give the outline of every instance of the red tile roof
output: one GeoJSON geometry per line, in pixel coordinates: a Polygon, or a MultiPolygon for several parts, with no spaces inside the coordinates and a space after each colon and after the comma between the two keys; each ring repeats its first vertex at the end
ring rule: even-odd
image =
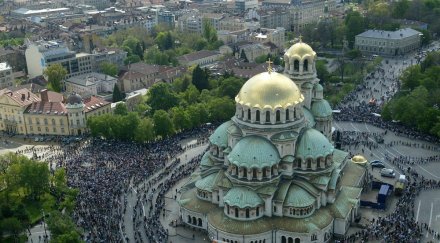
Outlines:
{"type": "Polygon", "coordinates": [[[102,99],[95,96],[92,96],[88,98],[83,100],[84,105],[84,110],[86,113],[94,110],[104,106],[110,104],[110,102],[108,102],[102,99]]]}
{"type": "Polygon", "coordinates": [[[12,91],[8,89],[4,89],[0,91],[0,94],[3,94],[7,96],[17,103],[20,106],[26,106],[34,102],[39,101],[40,101],[40,98],[36,95],[31,92],[27,88],[23,88],[15,91],[12,91]]]}
{"type": "Polygon", "coordinates": [[[67,110],[62,102],[49,102],[37,101],[39,102],[35,102],[28,106],[26,110],[25,109],[25,113],[34,114],[38,114],[57,115],[63,115],[67,114],[67,110]]]}

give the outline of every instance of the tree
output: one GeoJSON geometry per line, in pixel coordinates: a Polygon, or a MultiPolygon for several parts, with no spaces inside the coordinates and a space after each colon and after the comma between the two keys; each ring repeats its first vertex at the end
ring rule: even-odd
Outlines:
{"type": "Polygon", "coordinates": [[[174,133],[174,129],[172,121],[167,112],[163,110],[158,110],[154,113],[153,118],[155,134],[162,137],[163,138],[167,137],[173,134],[174,133]]]}
{"type": "Polygon", "coordinates": [[[244,83],[244,80],[239,78],[233,77],[232,77],[222,80],[219,86],[219,92],[220,96],[227,96],[232,99],[237,95],[244,83]]]}
{"type": "Polygon", "coordinates": [[[184,92],[180,93],[181,98],[189,104],[197,103],[198,102],[198,98],[200,94],[200,93],[196,87],[194,85],[190,84],[186,90],[184,92]]]}
{"type": "Polygon", "coordinates": [[[113,102],[118,102],[124,99],[125,98],[125,94],[121,92],[118,86],[118,85],[115,84],[113,91],[113,95],[112,100],[113,98],[113,102]]]}
{"type": "Polygon", "coordinates": [[[154,84],[148,91],[148,94],[147,103],[151,108],[153,111],[160,110],[166,110],[166,111],[173,107],[178,105],[179,103],[179,98],[175,92],[172,89],[171,85],[167,83],[162,82],[154,84]]]}
{"type": "Polygon", "coordinates": [[[127,65],[132,63],[136,63],[141,61],[141,58],[137,55],[132,55],[128,56],[124,61],[124,64],[127,65]]]}
{"type": "Polygon", "coordinates": [[[117,103],[115,108],[114,113],[116,115],[120,115],[124,116],[128,114],[128,109],[125,103],[117,103]]]}
{"type": "Polygon", "coordinates": [[[110,76],[115,77],[116,77],[119,71],[117,66],[114,64],[106,61],[106,62],[101,63],[100,68],[103,73],[110,76]]]}
{"type": "Polygon", "coordinates": [[[221,122],[225,121],[229,119],[234,115],[235,111],[235,106],[232,100],[228,98],[224,97],[222,98],[215,98],[211,100],[208,104],[209,116],[210,120],[214,122],[215,121],[221,122]]]}
{"type": "Polygon", "coordinates": [[[144,142],[148,141],[153,140],[155,135],[154,133],[154,129],[153,122],[150,120],[152,119],[144,118],[142,119],[141,119],[136,129],[134,139],[137,142],[144,142]]]}
{"type": "Polygon", "coordinates": [[[58,211],[52,211],[47,219],[47,224],[48,228],[51,233],[52,239],[55,242],[62,242],[77,243],[82,242],[79,232],[76,226],[67,214],[63,214],[58,211]]]}
{"type": "Polygon", "coordinates": [[[174,128],[178,131],[187,129],[191,127],[191,121],[189,116],[187,112],[183,108],[177,107],[175,107],[171,109],[171,115],[173,123],[174,128]]]}
{"type": "Polygon", "coordinates": [[[399,19],[404,18],[405,15],[406,17],[406,14],[410,6],[408,0],[403,0],[399,1],[393,2],[393,9],[392,16],[395,18],[399,19]]]}
{"type": "Polygon", "coordinates": [[[353,48],[354,43],[355,39],[355,36],[365,31],[365,27],[364,18],[359,12],[355,11],[351,11],[347,13],[347,15],[345,19],[346,33],[346,37],[350,48],[353,48]]]}
{"type": "Polygon", "coordinates": [[[47,76],[48,80],[48,88],[56,92],[61,92],[62,87],[62,83],[61,82],[65,77],[67,75],[67,71],[62,65],[57,63],[58,64],[53,64],[44,70],[44,75],[47,76]]]}
{"type": "Polygon", "coordinates": [[[245,49],[242,49],[240,54],[240,58],[244,60],[244,62],[249,62],[249,61],[244,50],[245,49]]]}
{"type": "Polygon", "coordinates": [[[218,39],[216,29],[212,26],[211,22],[207,19],[203,19],[203,36],[206,40],[209,43],[213,43],[217,41],[218,39]]]}
{"type": "Polygon", "coordinates": [[[199,91],[201,91],[204,89],[209,89],[209,84],[208,79],[209,77],[206,71],[201,69],[199,65],[197,65],[194,69],[192,75],[192,82],[199,91]]]}

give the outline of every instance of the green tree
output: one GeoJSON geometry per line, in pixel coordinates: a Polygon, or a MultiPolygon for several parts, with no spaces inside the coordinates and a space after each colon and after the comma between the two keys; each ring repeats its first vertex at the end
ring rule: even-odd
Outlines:
{"type": "Polygon", "coordinates": [[[346,37],[350,48],[353,48],[354,43],[355,39],[355,36],[365,31],[365,27],[364,18],[359,12],[355,11],[351,11],[349,12],[348,12],[345,18],[346,33],[346,37]]]}
{"type": "Polygon", "coordinates": [[[209,43],[213,43],[217,41],[218,39],[216,29],[212,26],[211,22],[206,19],[203,19],[203,36],[206,40],[209,43]]]}
{"type": "Polygon", "coordinates": [[[125,98],[125,94],[121,92],[118,86],[118,85],[115,84],[113,91],[113,95],[112,96],[113,102],[118,102],[124,99],[125,98]]]}
{"type": "Polygon", "coordinates": [[[171,116],[174,128],[178,131],[188,129],[192,126],[190,118],[187,111],[182,108],[178,107],[175,107],[171,109],[171,116]]]}
{"type": "Polygon", "coordinates": [[[230,77],[221,81],[219,87],[219,92],[220,96],[227,96],[232,99],[237,95],[244,83],[244,80],[239,78],[234,77],[230,77]]]}
{"type": "Polygon", "coordinates": [[[47,225],[52,237],[53,242],[67,242],[71,243],[82,242],[80,236],[79,231],[74,223],[68,215],[60,213],[59,211],[52,211],[47,219],[47,225]]]}
{"type": "Polygon", "coordinates": [[[244,62],[249,62],[248,58],[247,57],[245,51],[244,53],[244,49],[242,49],[240,54],[240,58],[244,60],[244,62]]]}
{"type": "Polygon", "coordinates": [[[208,105],[209,115],[210,121],[217,122],[222,122],[232,118],[231,117],[235,114],[235,107],[234,103],[231,99],[224,97],[222,98],[215,98],[211,100],[210,101],[207,105],[208,105]]]}
{"type": "Polygon", "coordinates": [[[192,82],[199,91],[201,91],[204,89],[209,89],[209,80],[208,82],[209,76],[206,70],[202,70],[198,64],[194,69],[192,75],[192,82]]]}
{"type": "Polygon", "coordinates": [[[144,142],[153,140],[155,135],[154,132],[154,128],[153,123],[150,119],[146,118],[142,118],[144,119],[141,119],[136,129],[134,139],[137,142],[144,142]]]}
{"type": "Polygon", "coordinates": [[[186,90],[184,92],[180,93],[181,98],[188,104],[193,104],[198,102],[198,98],[200,94],[200,93],[196,87],[194,85],[190,84],[186,90]]]}
{"type": "Polygon", "coordinates": [[[392,16],[395,18],[400,19],[405,17],[410,5],[408,0],[402,0],[400,1],[393,2],[393,9],[392,16]]]}
{"type": "Polygon", "coordinates": [[[154,124],[155,134],[162,137],[163,138],[167,137],[173,134],[174,132],[173,122],[167,112],[163,110],[157,110],[154,114],[153,116],[153,120],[154,124]]]}
{"type": "Polygon", "coordinates": [[[126,105],[127,104],[120,102],[122,103],[117,103],[115,108],[114,113],[116,115],[120,115],[124,116],[128,114],[128,109],[126,105]]]}
{"type": "Polygon", "coordinates": [[[128,57],[124,60],[124,64],[127,65],[134,63],[140,62],[141,60],[141,58],[137,55],[129,55],[131,56],[126,56],[128,57]]]}
{"type": "Polygon", "coordinates": [[[168,110],[173,107],[178,105],[179,103],[179,98],[177,94],[173,91],[171,85],[167,83],[162,82],[154,84],[148,91],[148,94],[147,103],[151,108],[153,111],[160,110],[168,110]]]}
{"type": "Polygon", "coordinates": [[[115,77],[116,77],[119,71],[118,67],[114,64],[109,62],[104,62],[100,64],[100,68],[103,73],[110,76],[115,77]]]}
{"type": "Polygon", "coordinates": [[[18,219],[14,217],[8,217],[10,218],[5,218],[0,221],[1,230],[0,232],[2,232],[10,234],[16,237],[24,230],[24,227],[18,219]]]}
{"type": "Polygon", "coordinates": [[[62,86],[62,82],[61,82],[65,77],[67,75],[67,71],[62,65],[57,63],[58,64],[53,64],[48,67],[44,70],[44,74],[48,79],[48,88],[56,92],[61,92],[62,86]]]}

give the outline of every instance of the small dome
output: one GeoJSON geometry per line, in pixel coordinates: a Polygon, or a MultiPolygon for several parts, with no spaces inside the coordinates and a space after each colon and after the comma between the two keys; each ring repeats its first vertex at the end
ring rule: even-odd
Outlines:
{"type": "Polygon", "coordinates": [[[318,92],[323,92],[323,90],[324,90],[322,85],[318,83],[317,82],[314,86],[314,90],[318,92]]]}
{"type": "Polygon", "coordinates": [[[368,162],[366,158],[364,156],[360,155],[356,155],[352,157],[351,160],[354,163],[358,164],[362,164],[362,165],[367,163],[368,162]]]}
{"type": "Polygon", "coordinates": [[[307,82],[305,83],[301,86],[303,89],[312,89],[313,87],[313,85],[309,82],[307,82]]]}
{"type": "Polygon", "coordinates": [[[301,41],[293,45],[286,51],[285,55],[286,55],[289,57],[297,56],[301,58],[308,56],[314,57],[316,56],[316,52],[307,44],[301,41]]]}
{"type": "Polygon", "coordinates": [[[332,110],[328,102],[324,99],[319,99],[321,100],[316,100],[312,102],[312,104],[311,111],[315,118],[316,117],[322,118],[331,116],[333,111],[332,110]]]}
{"type": "Polygon", "coordinates": [[[228,156],[229,161],[233,164],[240,167],[253,168],[259,168],[268,167],[276,164],[280,161],[280,157],[277,148],[269,141],[265,138],[258,136],[252,135],[244,138],[239,141],[234,147],[231,152],[228,156]]]}
{"type": "Polygon", "coordinates": [[[244,208],[249,207],[253,208],[263,204],[263,200],[259,197],[257,193],[250,189],[243,187],[234,187],[228,191],[224,198],[223,198],[225,203],[226,203],[230,206],[235,206],[240,208],[244,208]]]}
{"type": "Polygon", "coordinates": [[[286,207],[290,207],[301,208],[310,206],[314,204],[316,200],[312,195],[302,188],[297,185],[291,185],[287,193],[283,206],[286,207]]]}
{"type": "Polygon", "coordinates": [[[67,104],[73,105],[77,104],[81,104],[82,102],[82,97],[78,94],[74,92],[70,94],[67,99],[67,104]]]}
{"type": "Polygon", "coordinates": [[[227,147],[228,142],[227,131],[228,127],[234,124],[233,123],[232,121],[228,121],[217,127],[217,128],[214,132],[209,138],[210,143],[216,145],[220,147],[227,147]]]}
{"type": "Polygon", "coordinates": [[[229,134],[238,136],[242,136],[242,134],[243,134],[241,130],[237,125],[233,124],[230,126],[229,126],[227,130],[229,134]]]}
{"type": "Polygon", "coordinates": [[[198,189],[210,192],[212,192],[212,191],[215,186],[215,184],[218,173],[213,173],[209,175],[197,181],[196,181],[195,185],[198,189]]]}
{"type": "Polygon", "coordinates": [[[296,150],[296,157],[304,159],[308,158],[312,158],[314,159],[320,157],[324,157],[334,152],[334,147],[324,135],[320,132],[314,129],[310,128],[306,128],[299,140],[296,150]]]}
{"type": "Polygon", "coordinates": [[[307,127],[311,128],[315,126],[316,123],[313,115],[310,111],[310,110],[305,107],[303,107],[303,111],[305,119],[306,119],[306,123],[307,127]]]}
{"type": "Polygon", "coordinates": [[[278,107],[285,107],[298,104],[302,102],[304,98],[296,84],[290,79],[282,74],[274,72],[265,72],[256,75],[248,80],[242,87],[235,99],[236,102],[242,105],[246,105],[250,107],[269,108],[274,109],[278,107]]]}

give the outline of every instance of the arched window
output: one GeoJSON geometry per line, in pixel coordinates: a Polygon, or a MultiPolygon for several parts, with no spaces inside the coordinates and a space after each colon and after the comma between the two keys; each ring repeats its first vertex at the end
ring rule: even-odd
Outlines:
{"type": "Polygon", "coordinates": [[[286,109],[286,120],[287,122],[290,118],[289,113],[289,109],[286,109]]]}
{"type": "Polygon", "coordinates": [[[227,204],[226,203],[227,211],[228,216],[229,215],[230,209],[229,205],[227,204]]]}
{"type": "Polygon", "coordinates": [[[256,215],[258,218],[259,214],[259,207],[257,207],[256,210],[256,215]]]}
{"type": "Polygon", "coordinates": [[[52,125],[55,125],[55,119],[52,119],[52,125]]]}
{"type": "Polygon", "coordinates": [[[262,172],[263,170],[263,178],[266,178],[267,177],[266,168],[263,168],[262,172]]]}
{"type": "Polygon", "coordinates": [[[198,218],[198,226],[202,226],[202,219],[200,218],[198,218]]]}
{"type": "Polygon", "coordinates": [[[242,118],[244,118],[244,110],[242,108],[241,117],[242,118]]]}
{"type": "Polygon", "coordinates": [[[312,159],[308,158],[310,159],[307,159],[307,168],[310,169],[311,167],[312,159]]]}
{"type": "Polygon", "coordinates": [[[192,217],[192,224],[195,225],[197,224],[197,221],[195,217],[192,217]]]}
{"type": "Polygon", "coordinates": [[[256,112],[256,121],[259,122],[260,120],[260,112],[258,109],[256,112]]]}
{"type": "Polygon", "coordinates": [[[244,167],[243,170],[243,177],[247,177],[247,168],[244,167]]]}
{"type": "Polygon", "coordinates": [[[294,108],[293,112],[294,110],[293,118],[295,119],[297,116],[296,108],[294,108]]]}
{"type": "Polygon", "coordinates": [[[257,177],[257,170],[255,168],[252,170],[253,174],[253,179],[256,179],[257,177]]]}
{"type": "Polygon", "coordinates": [[[308,59],[304,60],[303,65],[303,71],[306,72],[308,71],[308,60],[306,60],[308,59]]]}
{"type": "Polygon", "coordinates": [[[270,112],[268,111],[266,111],[266,123],[269,123],[270,121],[270,112]]]}
{"type": "Polygon", "coordinates": [[[191,218],[188,214],[188,223],[191,223],[191,218]]]}
{"type": "Polygon", "coordinates": [[[280,112],[280,110],[277,110],[276,113],[276,122],[279,122],[280,120],[280,115],[281,117],[280,112]]]}
{"type": "Polygon", "coordinates": [[[248,109],[248,118],[246,119],[251,120],[251,111],[252,110],[248,109]]]}
{"type": "Polygon", "coordinates": [[[239,216],[238,208],[235,208],[235,217],[238,218],[239,216]]]}
{"type": "Polygon", "coordinates": [[[281,239],[281,243],[287,243],[286,237],[284,236],[282,236],[281,239]]]}
{"type": "Polygon", "coordinates": [[[288,238],[288,243],[293,243],[293,238],[291,237],[288,238]]]}
{"type": "Polygon", "coordinates": [[[302,159],[301,161],[301,159],[297,159],[297,167],[300,168],[301,168],[302,159]]]}
{"type": "Polygon", "coordinates": [[[236,175],[238,178],[239,172],[238,166],[235,167],[236,175]]]}
{"type": "Polygon", "coordinates": [[[250,213],[249,208],[246,208],[246,218],[249,218],[250,217],[250,213]]]}
{"type": "Polygon", "coordinates": [[[299,70],[299,60],[294,60],[294,71],[298,72],[299,70]]]}
{"type": "Polygon", "coordinates": [[[296,238],[295,241],[295,243],[300,243],[300,239],[298,238],[296,238]]]}

